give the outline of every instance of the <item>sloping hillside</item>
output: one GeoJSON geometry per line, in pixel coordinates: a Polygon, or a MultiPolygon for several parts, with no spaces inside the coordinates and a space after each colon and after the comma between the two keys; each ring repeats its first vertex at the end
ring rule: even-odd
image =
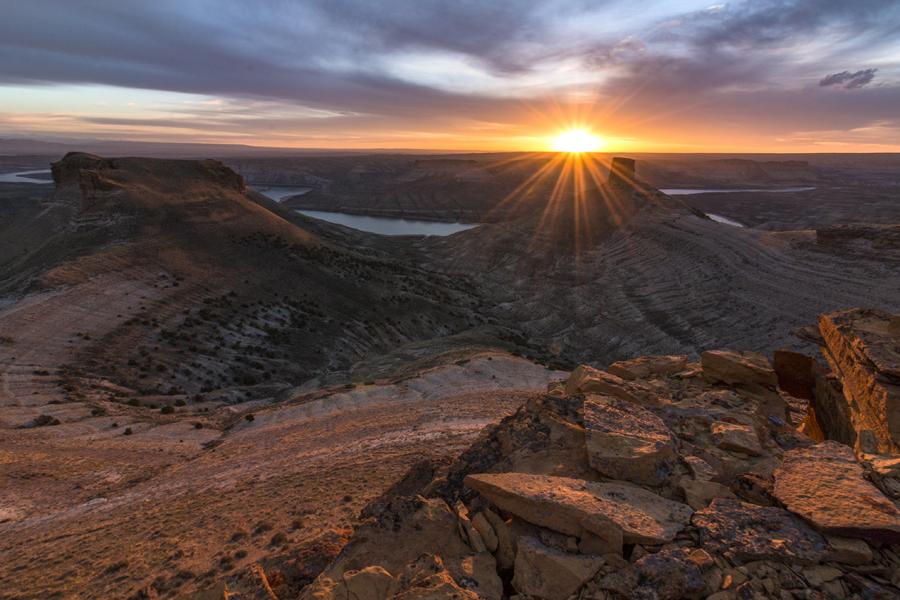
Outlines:
{"type": "Polygon", "coordinates": [[[17,408],[2,417],[9,425],[21,425],[44,413],[64,419],[69,413],[103,409],[103,402],[154,404],[200,403],[213,398],[229,401],[264,396],[346,369],[367,355],[378,355],[413,341],[458,333],[478,324],[473,293],[461,281],[429,273],[371,247],[362,253],[305,230],[302,219],[287,220],[244,186],[241,178],[217,162],[111,159],[73,153],[53,167],[58,189],[39,215],[23,215],[9,255],[16,257],[3,265],[10,305],[0,313],[5,343],[0,349],[6,379],[1,402],[17,408]],[[71,401],[83,402],[77,411],[71,401]]]}

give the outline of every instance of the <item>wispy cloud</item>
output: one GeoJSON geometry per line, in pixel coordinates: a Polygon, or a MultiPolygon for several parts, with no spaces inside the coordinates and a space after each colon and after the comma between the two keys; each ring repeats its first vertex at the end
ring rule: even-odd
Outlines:
{"type": "Polygon", "coordinates": [[[845,71],[828,75],[819,81],[819,86],[823,87],[836,86],[845,89],[855,89],[860,88],[870,83],[874,80],[877,69],[871,68],[853,72],[845,71]]]}

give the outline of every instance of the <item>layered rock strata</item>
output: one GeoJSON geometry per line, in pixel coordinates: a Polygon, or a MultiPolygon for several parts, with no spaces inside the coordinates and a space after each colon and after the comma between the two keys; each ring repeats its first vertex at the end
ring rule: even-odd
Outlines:
{"type": "MultiPolygon", "coordinates": [[[[303,593],[302,598],[502,598],[560,600],[573,597],[598,599],[755,598],[892,598],[900,595],[900,514],[897,500],[884,490],[900,489],[900,457],[866,455],[860,464],[852,448],[835,441],[816,442],[789,424],[787,406],[798,399],[777,385],[781,379],[764,356],[724,350],[705,353],[700,363],[682,357],[648,357],[618,363],[605,372],[584,365],[481,435],[479,440],[447,467],[436,466],[433,480],[380,501],[379,510],[361,526],[339,557],[303,593]],[[375,581],[365,596],[346,594],[347,581],[363,577],[375,581]]],[[[853,386],[862,376],[846,381],[841,370],[833,376],[842,386],[853,386]]],[[[869,364],[886,365],[882,355],[869,364]]]]}

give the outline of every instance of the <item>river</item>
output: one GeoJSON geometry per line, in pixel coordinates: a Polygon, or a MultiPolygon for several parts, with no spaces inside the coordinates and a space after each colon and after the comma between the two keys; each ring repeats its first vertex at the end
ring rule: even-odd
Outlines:
{"type": "Polygon", "coordinates": [[[698,188],[693,189],[685,188],[676,188],[660,189],[659,191],[671,196],[680,195],[689,195],[713,193],[782,193],[806,191],[817,189],[814,187],[790,187],[788,188],[762,189],[730,189],[698,188]]]}

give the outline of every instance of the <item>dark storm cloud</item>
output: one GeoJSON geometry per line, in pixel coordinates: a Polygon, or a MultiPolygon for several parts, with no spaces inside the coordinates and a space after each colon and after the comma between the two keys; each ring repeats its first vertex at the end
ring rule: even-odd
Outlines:
{"type": "Polygon", "coordinates": [[[863,87],[873,81],[877,69],[872,68],[853,72],[845,71],[828,75],[819,81],[819,86],[823,87],[834,86],[838,86],[847,89],[855,89],[863,87]]]}
{"type": "Polygon", "coordinates": [[[184,92],[279,98],[354,111],[403,112],[428,103],[435,111],[466,107],[471,103],[412,81],[402,81],[385,71],[379,60],[384,54],[410,50],[429,50],[461,53],[495,71],[522,71],[527,52],[518,55],[504,50],[537,30],[529,11],[516,9],[517,3],[423,2],[389,5],[381,3],[347,1],[246,3],[230,2],[80,2],[39,0],[7,6],[5,19],[0,24],[0,81],[18,82],[93,83],[184,92]]]}

